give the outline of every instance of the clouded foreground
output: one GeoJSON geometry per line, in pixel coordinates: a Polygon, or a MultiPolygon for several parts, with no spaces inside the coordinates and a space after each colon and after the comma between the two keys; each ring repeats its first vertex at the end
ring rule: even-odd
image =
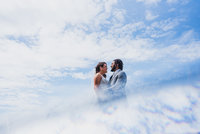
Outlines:
{"type": "Polygon", "coordinates": [[[0,133],[5,134],[67,134],[65,133],[76,134],[84,133],[91,134],[126,134],[153,133],[151,134],[160,133],[195,133],[200,132],[199,126],[200,124],[200,90],[193,86],[174,86],[172,87],[167,87],[151,93],[139,93],[136,95],[129,95],[128,100],[126,105],[124,105],[120,102],[109,107],[99,107],[95,102],[95,97],[89,97],[85,95],[81,97],[77,95],[73,97],[77,98],[75,102],[75,98],[70,100],[64,99],[57,101],[52,101],[53,97],[49,97],[48,100],[43,101],[43,104],[36,106],[35,104],[31,104],[31,99],[27,103],[31,106],[28,108],[20,104],[14,106],[18,107],[8,113],[2,111],[0,125],[0,133]],[[24,107],[20,111],[19,107],[24,107]]]}

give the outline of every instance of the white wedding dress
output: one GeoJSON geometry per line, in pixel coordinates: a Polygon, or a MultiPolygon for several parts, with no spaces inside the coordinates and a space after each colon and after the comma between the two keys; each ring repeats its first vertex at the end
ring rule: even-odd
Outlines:
{"type": "Polygon", "coordinates": [[[96,92],[98,98],[98,102],[100,102],[100,103],[105,101],[106,98],[105,91],[108,87],[108,82],[105,77],[104,78],[101,74],[102,80],[101,78],[100,84],[96,92]]]}

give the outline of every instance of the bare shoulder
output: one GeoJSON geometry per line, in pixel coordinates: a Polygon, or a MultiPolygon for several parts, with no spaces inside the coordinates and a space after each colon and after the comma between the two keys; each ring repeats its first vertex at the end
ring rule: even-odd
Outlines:
{"type": "Polygon", "coordinates": [[[100,83],[102,78],[101,75],[102,74],[97,73],[94,78],[94,85],[96,89],[100,83]]]}
{"type": "Polygon", "coordinates": [[[94,77],[94,79],[101,79],[101,77],[102,79],[101,74],[97,73],[94,77]]]}

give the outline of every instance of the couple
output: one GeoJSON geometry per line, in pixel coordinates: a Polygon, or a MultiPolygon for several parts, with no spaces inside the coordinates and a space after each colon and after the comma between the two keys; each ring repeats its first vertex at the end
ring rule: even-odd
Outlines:
{"type": "Polygon", "coordinates": [[[125,87],[127,79],[126,73],[123,70],[123,62],[119,59],[114,59],[111,65],[111,71],[114,72],[112,76],[110,77],[109,81],[106,80],[107,66],[106,62],[99,62],[96,67],[96,73],[94,77],[94,89],[96,93],[98,100],[99,103],[102,103],[115,100],[124,99],[126,98],[125,87]]]}

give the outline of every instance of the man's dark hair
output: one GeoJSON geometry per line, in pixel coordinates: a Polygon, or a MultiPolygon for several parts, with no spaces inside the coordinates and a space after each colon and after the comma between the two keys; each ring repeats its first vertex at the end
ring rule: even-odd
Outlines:
{"type": "Polygon", "coordinates": [[[114,61],[116,66],[117,64],[118,66],[118,68],[122,70],[123,70],[123,63],[121,59],[115,59],[114,61]]]}

